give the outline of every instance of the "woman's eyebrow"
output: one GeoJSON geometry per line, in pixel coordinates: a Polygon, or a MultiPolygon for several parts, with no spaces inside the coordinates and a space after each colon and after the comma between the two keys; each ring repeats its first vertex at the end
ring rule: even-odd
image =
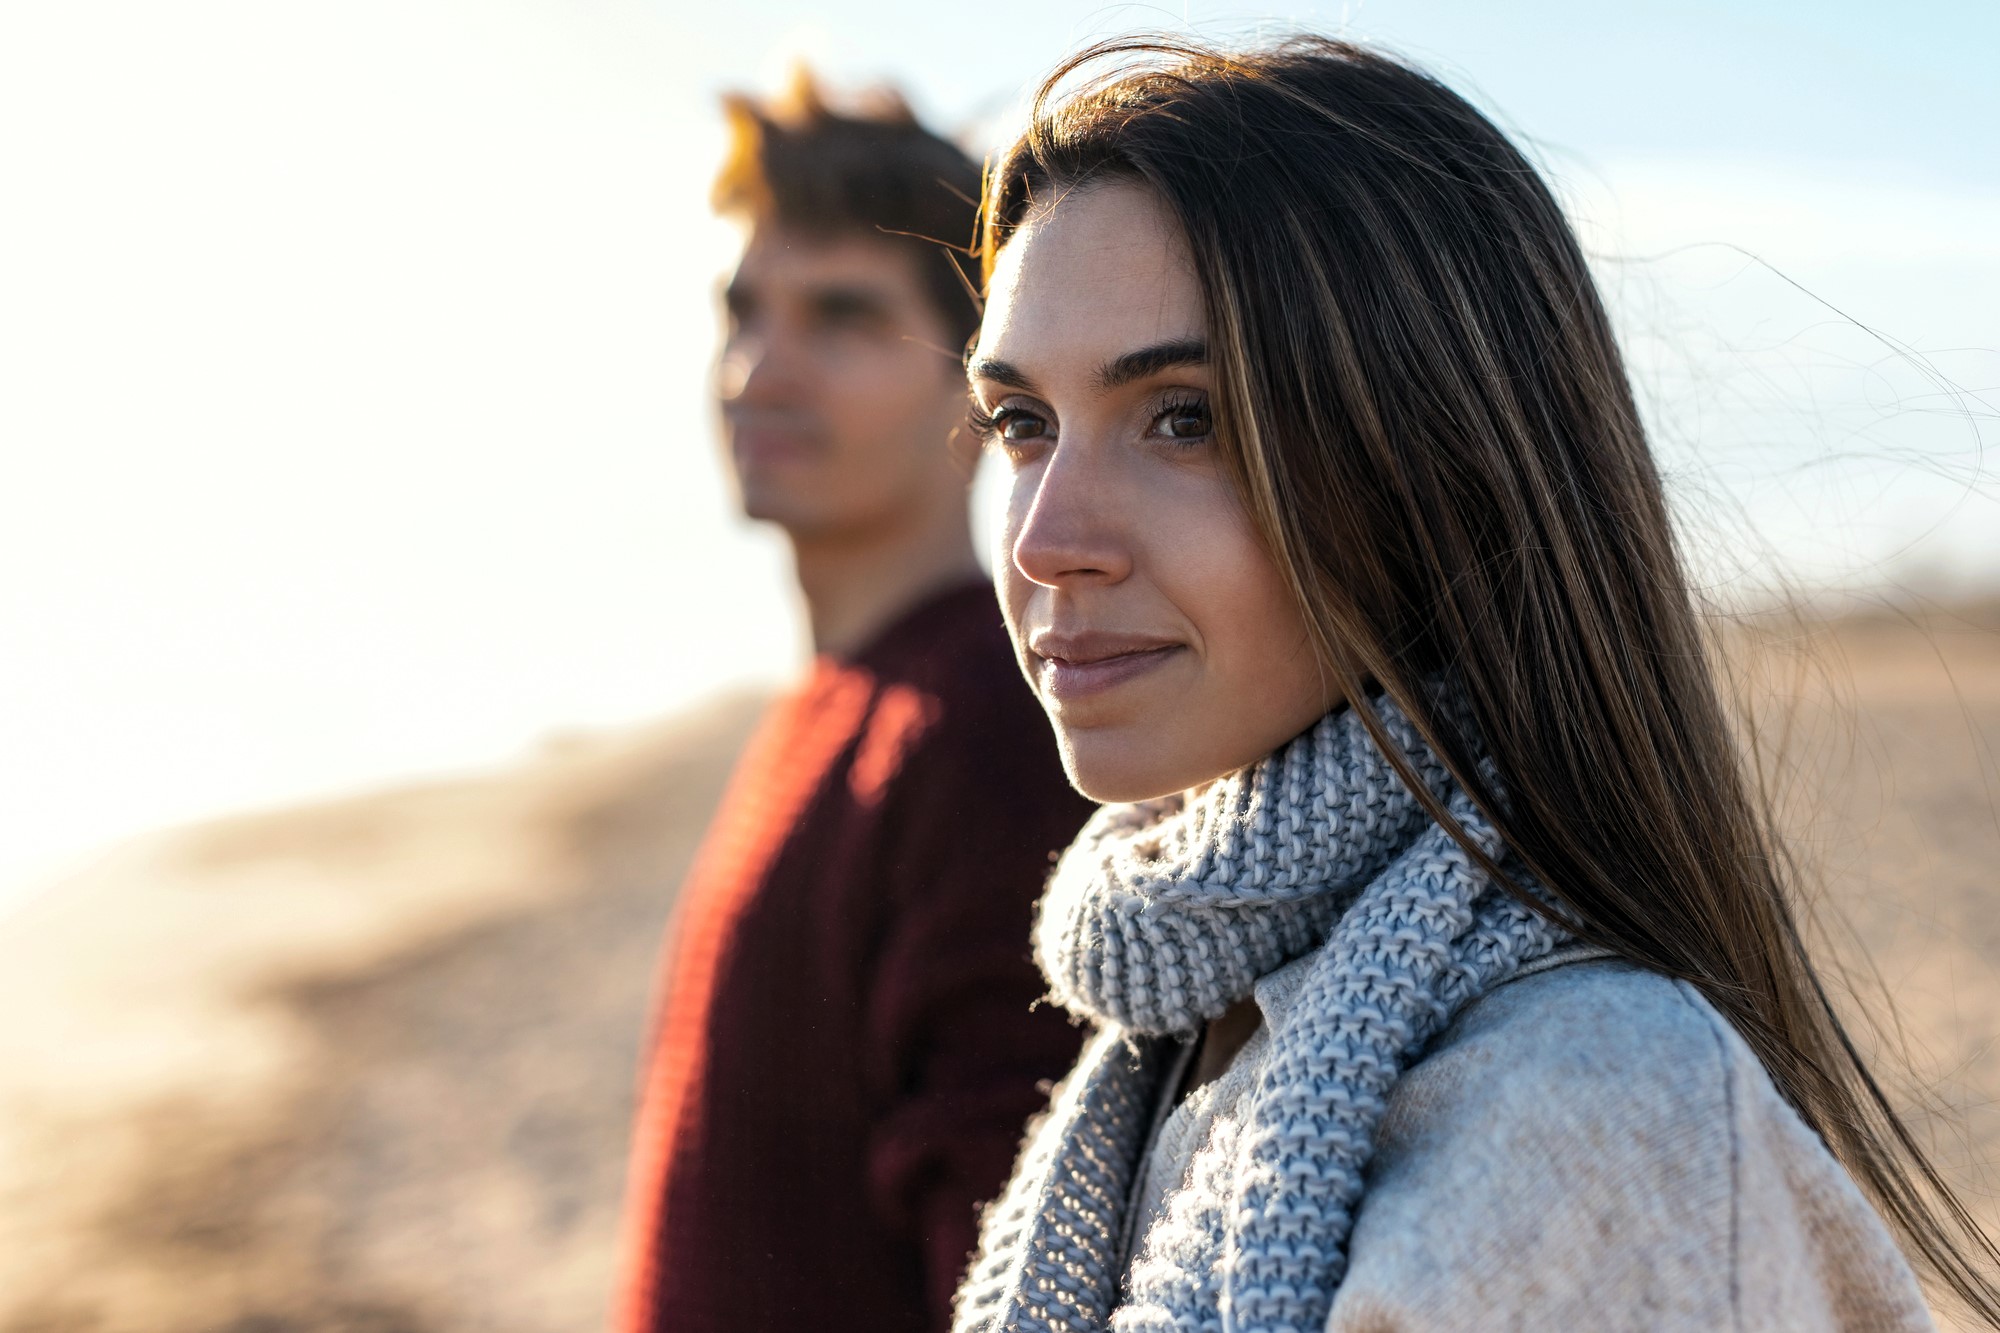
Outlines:
{"type": "MultiPolygon", "coordinates": [[[[1209,354],[1205,340],[1196,336],[1163,341],[1121,355],[1104,364],[1094,376],[1094,385],[1101,392],[1106,392],[1173,367],[1208,364],[1209,354]]],[[[1009,361],[983,357],[967,363],[968,379],[985,381],[1032,393],[1034,385],[1026,373],[1009,361]]]]}
{"type": "Polygon", "coordinates": [[[967,379],[974,381],[985,380],[1007,387],[1028,392],[1033,392],[1033,383],[1024,372],[1010,362],[991,358],[983,358],[969,361],[967,365],[967,379]]]}
{"type": "Polygon", "coordinates": [[[1123,354],[1104,365],[1095,375],[1095,383],[1099,391],[1108,391],[1174,367],[1206,364],[1209,358],[1207,345],[1204,339],[1195,336],[1164,341],[1123,354]]]}

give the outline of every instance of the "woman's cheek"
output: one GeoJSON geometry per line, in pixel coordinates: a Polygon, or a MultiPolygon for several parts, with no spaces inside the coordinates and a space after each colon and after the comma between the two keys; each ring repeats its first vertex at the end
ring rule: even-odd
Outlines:
{"type": "Polygon", "coordinates": [[[1204,665],[1202,689],[1209,725],[1206,729],[1225,769],[1254,762],[1312,724],[1330,705],[1326,685],[1309,648],[1305,620],[1274,562],[1269,558],[1232,491],[1223,491],[1219,477],[1217,491],[1202,497],[1208,502],[1180,513],[1175,599],[1198,633],[1204,665]]]}

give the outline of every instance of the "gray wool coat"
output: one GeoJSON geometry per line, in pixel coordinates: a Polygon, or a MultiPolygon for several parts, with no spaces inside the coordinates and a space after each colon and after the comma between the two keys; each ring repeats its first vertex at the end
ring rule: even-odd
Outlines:
{"type": "MultiPolygon", "coordinates": [[[[1889,1333],[1933,1328],[1917,1283],[1880,1219],[1841,1166],[1784,1101],[1751,1049],[1693,987],[1611,959],[1570,954],[1497,988],[1465,1009],[1393,1087],[1351,1236],[1350,1265],[1331,1310],[1326,1333],[1447,1333],[1458,1330],[1862,1331],[1889,1333]]],[[[1140,1174],[1130,1254],[1144,1256],[1147,1226],[1181,1184],[1192,1153],[1226,1118],[1240,1114],[1267,1048],[1260,1032],[1220,1077],[1168,1114],[1140,1174]]],[[[1297,963],[1265,977],[1254,991],[1268,1031],[1287,1013],[1301,969],[1297,963]]]]}

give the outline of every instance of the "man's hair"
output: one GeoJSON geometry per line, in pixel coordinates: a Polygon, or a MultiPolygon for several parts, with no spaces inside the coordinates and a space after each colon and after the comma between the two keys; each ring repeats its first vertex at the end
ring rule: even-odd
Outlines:
{"type": "Polygon", "coordinates": [[[953,338],[964,344],[976,330],[980,312],[974,295],[977,272],[970,255],[981,185],[981,167],[956,145],[922,127],[901,95],[885,87],[846,100],[842,109],[833,109],[811,72],[800,65],[784,95],[767,100],[736,93],[723,97],[731,142],[713,189],[713,204],[720,214],[824,236],[874,235],[908,248],[928,295],[953,338]]]}

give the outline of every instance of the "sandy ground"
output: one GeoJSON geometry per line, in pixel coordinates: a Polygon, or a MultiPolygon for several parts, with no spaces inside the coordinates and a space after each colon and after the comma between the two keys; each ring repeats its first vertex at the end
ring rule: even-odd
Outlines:
{"type": "Polygon", "coordinates": [[[1778,789],[1798,855],[1823,888],[1813,910],[1829,980],[1846,984],[1850,1028],[1876,1056],[1875,1071],[1891,1086],[1935,1159],[1995,1240],[2000,1240],[2000,867],[2000,599],[1928,616],[1921,625],[1890,614],[1790,630],[1763,653],[1738,657],[1759,662],[1764,720],[1759,732],[1788,754],[1778,789]]]}
{"type": "MultiPolygon", "coordinates": [[[[500,775],[218,823],[133,845],[0,925],[0,1333],[282,1333],[286,1330],[543,1332],[599,1327],[605,1309],[635,1062],[658,945],[675,886],[757,707],[737,698],[645,732],[573,743],[500,775]]],[[[1782,630],[1757,655],[1759,687],[1792,702],[1786,714],[1766,709],[1764,734],[1776,740],[1791,716],[1788,801],[1806,853],[1824,874],[1835,938],[1867,1000],[1894,994],[1923,1095],[1946,1114],[1925,1118],[1943,1161],[1989,1221],[2000,1221],[2000,888],[2000,608],[1986,606],[1916,628],[1893,618],[1782,630]]]]}
{"type": "Polygon", "coordinates": [[[639,1034],[670,898],[757,705],[733,700],[642,734],[576,744],[506,774],[209,825],[134,847],[0,925],[0,1039],[0,1330],[276,1333],[286,1330],[577,1330],[601,1325],[639,1034]]]}

